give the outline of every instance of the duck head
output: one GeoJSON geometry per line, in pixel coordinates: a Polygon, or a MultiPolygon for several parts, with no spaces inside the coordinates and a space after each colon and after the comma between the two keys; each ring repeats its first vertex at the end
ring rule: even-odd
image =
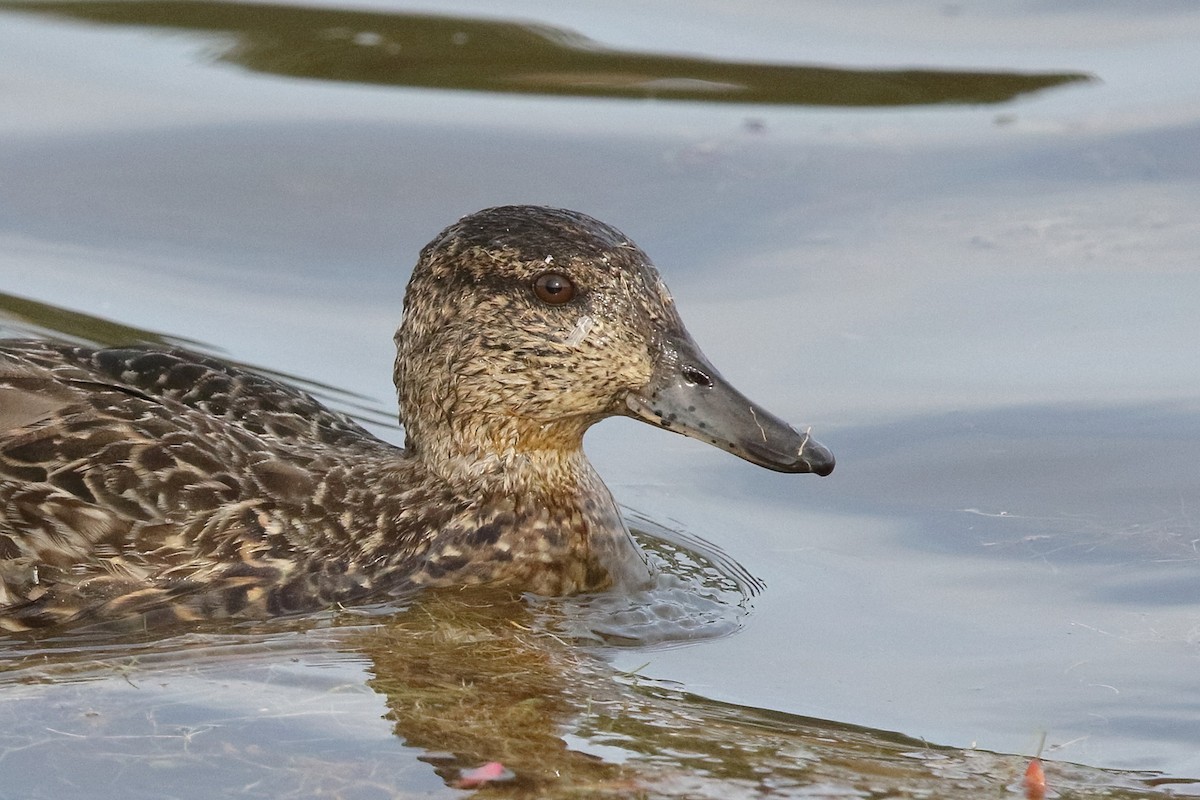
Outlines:
{"type": "Polygon", "coordinates": [[[834,456],[805,432],[800,432],[741,395],[709,362],[684,327],[670,295],[647,255],[616,229],[578,212],[531,206],[507,206],[479,211],[450,226],[424,248],[406,291],[404,319],[397,333],[396,383],[409,451],[428,461],[470,463],[475,474],[537,452],[580,452],[582,435],[592,423],[609,416],[624,415],[713,444],[755,464],[780,472],[830,474],[834,456]]]}

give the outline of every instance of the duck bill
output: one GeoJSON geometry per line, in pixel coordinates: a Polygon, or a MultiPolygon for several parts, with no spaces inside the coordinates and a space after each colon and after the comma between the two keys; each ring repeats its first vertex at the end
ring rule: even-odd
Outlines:
{"type": "Polygon", "coordinates": [[[815,473],[824,477],[832,472],[836,461],[831,452],[805,432],[801,432],[746,398],[715,370],[687,333],[666,341],[653,378],[642,391],[628,395],[626,415],[714,445],[759,466],[785,473],[815,473]]]}

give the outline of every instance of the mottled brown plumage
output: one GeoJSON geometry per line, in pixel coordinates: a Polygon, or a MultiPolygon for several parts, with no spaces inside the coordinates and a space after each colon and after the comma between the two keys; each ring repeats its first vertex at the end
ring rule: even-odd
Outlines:
{"type": "Polygon", "coordinates": [[[608,492],[583,455],[582,436],[591,423],[622,413],[705,440],[774,470],[828,474],[834,464],[827,450],[745,400],[723,381],[691,341],[647,256],[616,230],[574,211],[508,206],[477,213],[450,227],[424,249],[408,286],[394,372],[407,437],[405,450],[392,447],[295,388],[192,352],[135,347],[100,350],[45,341],[0,342],[0,628],[13,630],[138,616],[149,621],[277,614],[378,599],[426,586],[493,583],[546,595],[636,585],[648,572],[608,492]],[[543,295],[535,283],[547,273],[565,294],[543,295]]]}

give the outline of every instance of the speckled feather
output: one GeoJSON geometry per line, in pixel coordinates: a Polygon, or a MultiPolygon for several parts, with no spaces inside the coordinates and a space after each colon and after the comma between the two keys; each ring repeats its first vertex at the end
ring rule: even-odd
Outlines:
{"type": "Polygon", "coordinates": [[[496,582],[551,595],[605,587],[641,563],[610,496],[581,453],[580,440],[587,425],[610,413],[615,393],[649,375],[645,327],[667,311],[645,256],[615,231],[571,212],[547,213],[527,226],[498,225],[484,213],[449,228],[424,250],[406,296],[395,371],[409,453],[391,446],[294,388],[194,353],[133,347],[101,350],[41,341],[4,342],[0,355],[0,626],[15,629],[140,614],[185,618],[276,614],[371,599],[426,585],[496,582]],[[595,323],[594,346],[582,354],[561,344],[571,328],[528,295],[528,279],[551,264],[592,273],[582,282],[616,319],[595,323]]]}
{"type": "MultiPolygon", "coordinates": [[[[279,614],[381,599],[427,586],[490,583],[548,595],[644,583],[649,571],[611,496],[582,453],[582,437],[591,423],[621,413],[705,439],[774,470],[829,472],[833,462],[827,451],[779,421],[785,455],[768,452],[762,411],[750,406],[752,441],[718,440],[701,421],[689,432],[664,408],[679,391],[669,386],[659,402],[647,387],[677,373],[678,343],[694,348],[657,273],[644,253],[617,230],[576,212],[535,207],[505,207],[478,212],[449,227],[422,251],[407,288],[394,372],[407,446],[397,449],[293,387],[193,352],[136,347],[96,349],[42,341],[0,342],[0,630],[127,619],[143,622],[279,614]],[[531,287],[547,271],[569,276],[574,298],[561,305],[540,300],[531,287]],[[802,464],[807,449],[823,460],[802,464]]],[[[693,361],[716,377],[696,348],[693,361]]],[[[728,395],[744,417],[744,397],[728,395]]]]}

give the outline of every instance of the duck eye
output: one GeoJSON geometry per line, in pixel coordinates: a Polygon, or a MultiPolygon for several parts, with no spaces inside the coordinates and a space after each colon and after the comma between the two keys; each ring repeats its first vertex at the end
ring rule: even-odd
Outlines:
{"type": "Polygon", "coordinates": [[[570,279],[560,273],[543,273],[534,281],[534,292],[539,299],[548,304],[555,305],[563,304],[573,299],[576,293],[575,285],[570,279]]]}

